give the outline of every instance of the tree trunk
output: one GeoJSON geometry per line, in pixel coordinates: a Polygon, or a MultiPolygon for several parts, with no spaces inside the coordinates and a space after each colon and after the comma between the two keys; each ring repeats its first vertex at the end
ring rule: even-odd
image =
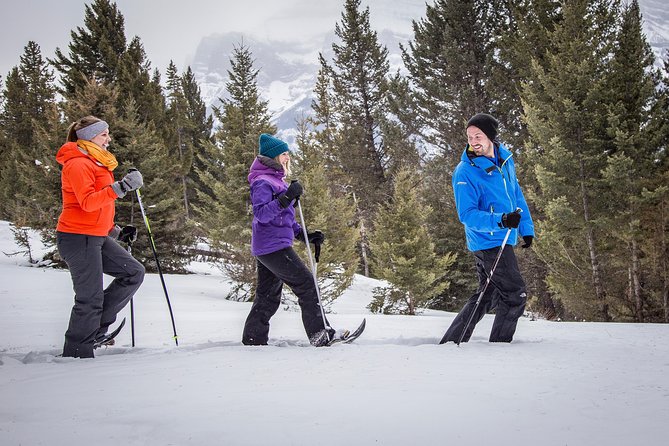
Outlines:
{"type": "Polygon", "coordinates": [[[663,279],[663,290],[662,294],[663,298],[664,322],[669,322],[669,267],[667,259],[669,253],[667,247],[666,237],[664,235],[666,204],[666,200],[662,199],[660,201],[659,223],[660,255],[660,266],[663,279]]]}
{"type": "Polygon", "coordinates": [[[353,196],[354,202],[357,212],[360,217],[360,241],[361,259],[361,263],[363,267],[363,274],[365,277],[369,277],[369,262],[367,252],[367,239],[366,230],[364,222],[364,217],[360,216],[361,215],[356,194],[354,191],[353,196]]]}
{"type": "Polygon", "coordinates": [[[606,293],[602,284],[600,266],[595,243],[594,231],[590,222],[590,207],[585,182],[585,169],[583,159],[579,159],[581,182],[580,181],[582,203],[586,228],[586,236],[591,266],[593,283],[595,290],[595,295],[596,299],[599,303],[599,310],[602,320],[607,321],[611,320],[608,309],[608,305],[606,301],[606,293]]]}
{"type": "Polygon", "coordinates": [[[639,278],[640,274],[639,260],[638,243],[633,238],[631,245],[631,289],[634,300],[635,308],[635,320],[638,322],[644,322],[642,292],[639,278]]]}
{"type": "MultiPolygon", "coordinates": [[[[183,194],[185,215],[187,219],[190,219],[190,214],[188,198],[187,193],[187,187],[186,176],[182,174],[181,179],[183,194]]],[[[178,137],[177,145],[178,145],[179,158],[182,163],[183,161],[182,138],[182,129],[178,129],[177,133],[178,137]]]]}
{"type": "Polygon", "coordinates": [[[369,261],[367,253],[367,238],[366,229],[364,224],[364,220],[361,220],[360,232],[361,236],[361,242],[360,240],[361,248],[361,259],[363,267],[363,273],[365,277],[369,277],[370,274],[369,269],[369,261]]]}

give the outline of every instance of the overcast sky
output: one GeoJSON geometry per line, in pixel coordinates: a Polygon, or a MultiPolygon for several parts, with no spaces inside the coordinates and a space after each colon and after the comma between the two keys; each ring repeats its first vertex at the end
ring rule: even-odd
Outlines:
{"type": "MultiPolygon", "coordinates": [[[[274,40],[297,40],[304,41],[327,33],[340,20],[343,0],[115,0],[125,19],[125,30],[128,41],[135,35],[140,37],[153,68],[158,68],[163,74],[171,58],[180,70],[190,63],[201,38],[210,34],[238,31],[252,35],[256,38],[270,38],[274,40]]],[[[33,40],[40,44],[43,57],[52,57],[57,46],[67,54],[67,46],[70,41],[70,32],[78,27],[83,27],[84,5],[93,2],[81,0],[1,0],[3,23],[0,29],[0,38],[2,49],[0,60],[0,75],[4,79],[11,68],[19,64],[19,58],[28,41],[33,40]]],[[[375,16],[388,15],[387,5],[425,5],[425,0],[403,0],[397,1],[363,0],[363,5],[370,5],[373,27],[375,16]]],[[[402,25],[408,31],[410,27],[405,20],[402,25]]]]}

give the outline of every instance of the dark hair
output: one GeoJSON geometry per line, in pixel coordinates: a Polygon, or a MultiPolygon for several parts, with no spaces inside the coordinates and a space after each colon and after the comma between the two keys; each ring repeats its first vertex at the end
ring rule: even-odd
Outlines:
{"type": "Polygon", "coordinates": [[[67,139],[66,142],[75,142],[79,139],[76,134],[76,131],[86,127],[97,122],[101,121],[101,119],[91,115],[81,118],[70,125],[68,129],[67,139]]]}

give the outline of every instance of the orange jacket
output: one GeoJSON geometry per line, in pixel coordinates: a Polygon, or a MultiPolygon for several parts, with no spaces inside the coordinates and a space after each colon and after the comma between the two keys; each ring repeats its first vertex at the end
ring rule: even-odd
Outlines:
{"type": "Polygon", "coordinates": [[[63,166],[61,176],[63,208],[57,224],[57,231],[98,236],[107,236],[114,225],[115,203],[117,196],[110,186],[114,181],[113,173],[105,167],[100,165],[94,158],[82,152],[75,142],[67,142],[57,152],[56,160],[63,166]]]}

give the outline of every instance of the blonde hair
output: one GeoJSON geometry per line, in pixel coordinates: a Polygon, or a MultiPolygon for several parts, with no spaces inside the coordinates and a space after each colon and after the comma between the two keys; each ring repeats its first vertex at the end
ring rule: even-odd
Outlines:
{"type": "Polygon", "coordinates": [[[78,120],[74,122],[69,126],[68,131],[66,142],[75,142],[79,139],[76,134],[76,131],[103,120],[91,115],[83,117],[78,120]]]}
{"type": "MultiPolygon", "coordinates": [[[[284,171],[285,177],[286,178],[290,177],[291,173],[292,173],[290,163],[290,158],[288,158],[288,159],[285,166],[282,165],[284,171]]],[[[282,153],[273,158],[278,163],[281,165],[279,158],[283,153],[287,153],[286,152],[282,152],[282,153]]]]}

